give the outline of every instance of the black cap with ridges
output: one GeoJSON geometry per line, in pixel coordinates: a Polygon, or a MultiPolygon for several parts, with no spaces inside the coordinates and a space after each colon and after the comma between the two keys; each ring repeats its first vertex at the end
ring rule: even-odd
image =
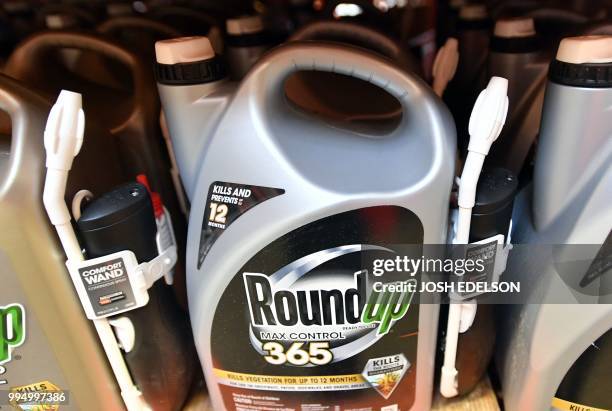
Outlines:
{"type": "Polygon", "coordinates": [[[506,18],[497,20],[495,24],[493,38],[492,36],[490,47],[492,52],[509,53],[529,53],[538,51],[541,48],[539,39],[535,30],[534,22],[532,18],[524,17],[519,18],[506,18]]]}
{"type": "Polygon", "coordinates": [[[560,44],[556,58],[551,64],[549,70],[549,79],[553,82],[560,84],[577,87],[598,88],[612,88],[612,36],[583,36],[563,39],[560,44]]]}
{"type": "Polygon", "coordinates": [[[157,81],[162,84],[173,85],[188,85],[209,83],[223,79],[226,75],[226,69],[222,60],[216,56],[208,37],[195,36],[159,41],[155,44],[156,54],[156,63],[154,68],[157,81]]]}

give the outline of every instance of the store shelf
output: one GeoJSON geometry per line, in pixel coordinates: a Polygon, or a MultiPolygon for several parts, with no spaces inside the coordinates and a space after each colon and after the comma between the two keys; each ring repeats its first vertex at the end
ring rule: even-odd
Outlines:
{"type": "Polygon", "coordinates": [[[447,399],[441,398],[438,394],[432,411],[500,411],[498,400],[488,378],[484,378],[480,383],[470,394],[459,399],[447,399]]]}

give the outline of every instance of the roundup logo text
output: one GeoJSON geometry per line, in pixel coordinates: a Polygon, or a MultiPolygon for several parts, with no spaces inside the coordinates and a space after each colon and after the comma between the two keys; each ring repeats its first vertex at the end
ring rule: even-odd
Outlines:
{"type": "Polygon", "coordinates": [[[25,308],[20,304],[11,304],[6,306],[0,306],[0,364],[4,364],[11,360],[11,354],[13,349],[22,345],[25,339],[25,308]]]}

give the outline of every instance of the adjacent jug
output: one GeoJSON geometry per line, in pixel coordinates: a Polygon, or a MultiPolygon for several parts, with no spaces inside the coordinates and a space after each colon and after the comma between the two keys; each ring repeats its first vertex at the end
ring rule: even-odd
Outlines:
{"type": "Polygon", "coordinates": [[[462,152],[467,149],[469,137],[467,133],[470,114],[472,106],[479,92],[485,86],[485,72],[491,29],[491,22],[484,5],[476,4],[468,4],[461,7],[457,24],[457,31],[454,36],[458,38],[459,52],[459,59],[456,74],[449,84],[444,98],[450,109],[457,124],[458,136],[458,147],[462,152]]]}
{"type": "MultiPolygon", "coordinates": [[[[105,38],[91,34],[57,31],[40,33],[32,36],[18,47],[7,62],[6,73],[20,80],[49,97],[54,97],[62,89],[69,89],[82,93],[86,110],[95,123],[103,125],[113,136],[121,154],[120,165],[127,180],[134,180],[138,174],[146,173],[154,191],[159,192],[172,217],[179,248],[185,236],[185,225],[170,174],[170,164],[159,126],[160,105],[151,69],[138,55],[105,38]],[[74,61],[66,61],[61,53],[67,49],[76,50],[80,53],[74,61]],[[88,55],[97,57],[88,60],[88,55]]],[[[184,291],[183,278],[179,273],[176,277],[176,287],[179,297],[184,291]]]]}
{"type": "Polygon", "coordinates": [[[235,409],[245,400],[294,408],[313,403],[328,407],[393,407],[409,410],[428,410],[431,403],[439,305],[410,303],[390,331],[376,322],[369,325],[361,320],[366,298],[369,259],[395,255],[397,244],[438,244],[446,242],[449,195],[454,173],[454,127],[449,112],[424,82],[374,54],[346,46],[317,43],[296,43],[282,46],[265,56],[238,87],[218,81],[216,62],[206,41],[188,40],[157,43],[158,60],[166,62],[157,69],[160,93],[180,163],[179,145],[198,153],[189,158],[192,200],[188,246],[188,288],[192,327],[214,409],[235,409]],[[284,97],[284,82],[297,70],[327,71],[360,78],[386,90],[402,105],[402,120],[395,129],[377,135],[351,126],[327,122],[294,109],[284,97]],[[305,304],[311,304],[313,311],[309,314],[305,304]]]}
{"type": "Polygon", "coordinates": [[[226,33],[227,31],[226,43],[227,47],[225,51],[227,62],[232,79],[239,80],[243,78],[250,69],[267,50],[272,47],[272,40],[266,31],[261,16],[256,15],[228,19],[226,22],[226,33]]]}
{"type": "Polygon", "coordinates": [[[499,76],[510,79],[508,94],[510,103],[507,124],[498,141],[494,144],[487,160],[487,164],[506,168],[519,176],[528,160],[539,132],[542,107],[548,67],[551,57],[549,51],[545,50],[539,37],[536,32],[533,19],[529,18],[513,18],[496,20],[486,68],[489,76],[499,76]]]}
{"type": "MultiPolygon", "coordinates": [[[[0,138],[0,241],[0,275],[2,282],[0,289],[0,309],[4,325],[10,313],[15,326],[8,351],[3,346],[0,358],[0,390],[46,383],[47,387],[70,392],[70,404],[61,406],[68,410],[90,409],[97,410],[120,409],[123,405],[119,390],[108,382],[114,380],[94,329],[85,317],[65,265],[63,250],[43,207],[42,194],[45,175],[45,151],[43,139],[46,118],[51,106],[44,98],[7,76],[0,76],[0,109],[8,115],[7,122],[3,122],[0,138]]],[[[67,196],[70,201],[77,190],[87,187],[100,192],[108,189],[121,181],[117,157],[112,156],[111,139],[84,142],[80,157],[74,162],[68,184],[67,196]],[[107,153],[107,164],[100,168],[99,153],[107,153]]]]}
{"type": "Polygon", "coordinates": [[[499,318],[500,332],[497,360],[501,376],[505,408],[509,411],[528,410],[611,409],[612,405],[609,389],[609,375],[612,347],[610,336],[612,325],[611,285],[609,275],[612,217],[612,128],[609,115],[612,105],[612,36],[564,38],[550,68],[543,110],[539,143],[535,166],[533,187],[528,187],[519,195],[514,214],[516,228],[513,235],[514,243],[528,245],[538,253],[521,252],[519,247],[512,253],[506,274],[508,280],[520,280],[529,291],[530,304],[501,306],[499,318]],[[559,303],[540,304],[551,300],[559,303]]]}

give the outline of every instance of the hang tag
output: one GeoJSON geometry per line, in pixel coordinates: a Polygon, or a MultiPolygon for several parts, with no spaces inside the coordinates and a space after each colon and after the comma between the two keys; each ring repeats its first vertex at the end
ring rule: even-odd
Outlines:
{"type": "Polygon", "coordinates": [[[479,261],[478,266],[482,266],[484,270],[473,270],[460,277],[454,277],[456,280],[456,290],[463,290],[451,292],[451,299],[458,300],[465,300],[473,298],[486,293],[492,284],[498,282],[503,272],[505,271],[508,255],[511,248],[511,244],[506,244],[504,235],[498,233],[498,235],[473,243],[468,244],[465,248],[465,260],[479,261]]]}
{"type": "Polygon", "coordinates": [[[69,271],[87,317],[92,320],[103,318],[139,308],[147,304],[149,299],[145,278],[133,252],[129,251],[122,251],[105,256],[83,261],[66,261],[69,271]]]}

